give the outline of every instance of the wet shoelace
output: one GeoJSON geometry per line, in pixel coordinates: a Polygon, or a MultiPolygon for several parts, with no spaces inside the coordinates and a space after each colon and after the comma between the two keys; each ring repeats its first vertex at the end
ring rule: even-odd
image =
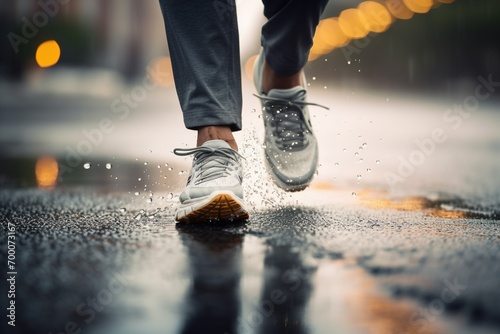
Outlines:
{"type": "Polygon", "coordinates": [[[229,148],[214,148],[201,146],[201,147],[183,149],[179,148],[174,149],[173,153],[179,156],[183,156],[194,155],[194,159],[197,163],[197,168],[192,172],[198,174],[194,184],[198,184],[223,177],[231,175],[231,171],[234,171],[238,165],[238,157],[244,159],[237,151],[229,148]]]}
{"type": "Polygon", "coordinates": [[[304,134],[307,130],[304,123],[306,122],[304,117],[302,108],[306,106],[317,106],[329,110],[328,107],[315,103],[305,101],[306,90],[301,90],[290,99],[283,99],[254,94],[258,98],[264,101],[266,111],[272,115],[270,122],[272,128],[273,136],[276,138],[278,147],[283,150],[299,150],[303,148],[308,144],[304,134]]]}

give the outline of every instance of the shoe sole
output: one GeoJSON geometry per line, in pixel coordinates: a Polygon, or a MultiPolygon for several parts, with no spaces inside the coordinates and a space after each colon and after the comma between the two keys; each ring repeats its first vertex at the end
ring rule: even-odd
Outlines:
{"type": "Polygon", "coordinates": [[[204,198],[198,200],[192,203],[181,204],[177,210],[176,217],[175,219],[179,222],[184,223],[204,223],[216,221],[224,221],[228,222],[245,220],[249,218],[249,214],[245,209],[242,200],[238,198],[235,194],[229,191],[230,192],[215,192],[204,198]]]}

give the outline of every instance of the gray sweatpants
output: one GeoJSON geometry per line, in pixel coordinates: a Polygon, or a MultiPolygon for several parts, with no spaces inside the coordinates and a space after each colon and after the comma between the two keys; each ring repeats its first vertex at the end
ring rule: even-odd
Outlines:
{"type": "MultiPolygon", "coordinates": [[[[241,114],[242,102],[239,45],[235,0],[159,0],[165,23],[176,88],[183,114],[185,126],[189,129],[196,129],[203,126],[216,125],[228,125],[233,131],[242,130],[241,114]]],[[[267,62],[276,73],[283,75],[291,75],[301,70],[306,63],[316,27],[328,0],[264,0],[264,14],[268,20],[262,28],[261,42],[267,62]]]]}

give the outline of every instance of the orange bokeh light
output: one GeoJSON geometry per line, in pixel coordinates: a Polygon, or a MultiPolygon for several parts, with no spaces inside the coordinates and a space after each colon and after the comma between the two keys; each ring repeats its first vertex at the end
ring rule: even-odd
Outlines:
{"type": "Polygon", "coordinates": [[[365,15],[363,15],[365,27],[368,31],[379,33],[386,31],[392,23],[392,16],[384,5],[374,1],[365,1],[360,4],[358,8],[365,15]]]}
{"type": "Polygon", "coordinates": [[[36,51],[35,58],[38,65],[43,68],[50,67],[54,65],[58,62],[60,58],[61,52],[60,48],[58,44],[55,40],[51,40],[43,42],[39,45],[36,51]]]}
{"type": "Polygon", "coordinates": [[[149,80],[154,84],[158,86],[164,86],[164,87],[168,86],[173,85],[174,81],[172,68],[171,61],[170,57],[160,57],[152,60],[149,65],[147,69],[148,75],[149,80]]]}
{"type": "Polygon", "coordinates": [[[389,11],[395,18],[403,20],[407,20],[412,18],[414,14],[414,12],[408,9],[408,7],[404,4],[403,0],[386,0],[385,3],[386,6],[389,11]]]}
{"type": "Polygon", "coordinates": [[[346,45],[350,40],[341,29],[337,18],[329,18],[320,21],[317,28],[313,41],[313,46],[311,49],[309,57],[309,61],[316,59],[320,56],[328,53],[335,49],[346,45]]]}
{"type": "Polygon", "coordinates": [[[321,28],[317,31],[317,38],[324,43],[326,48],[330,48],[331,49],[341,47],[345,45],[350,41],[349,37],[345,35],[340,26],[339,22],[337,18],[330,18],[321,21],[319,27],[317,28],[321,28]]]}
{"type": "Polygon", "coordinates": [[[366,22],[366,18],[364,17],[364,13],[360,10],[356,8],[346,9],[347,10],[342,11],[339,17],[339,24],[341,29],[344,33],[347,36],[354,39],[364,38],[369,32],[366,28],[364,22],[366,22]]]}
{"type": "Polygon", "coordinates": [[[352,8],[342,11],[339,16],[321,20],[318,25],[313,41],[313,45],[310,51],[308,61],[314,60],[321,56],[326,54],[337,48],[345,46],[353,39],[360,39],[366,37],[370,32],[377,33],[385,32],[396,19],[407,20],[412,18],[415,13],[427,13],[436,3],[451,3],[456,0],[378,0],[374,1],[364,1],[359,4],[358,8],[352,8]]]}
{"type": "Polygon", "coordinates": [[[52,157],[44,156],[46,157],[41,157],[36,161],[35,170],[35,174],[37,183],[40,188],[50,189],[54,188],[57,182],[59,169],[57,161],[52,157]]]}
{"type": "Polygon", "coordinates": [[[433,0],[403,0],[406,6],[412,11],[416,13],[420,13],[422,14],[426,13],[430,10],[433,5],[433,0]]]}

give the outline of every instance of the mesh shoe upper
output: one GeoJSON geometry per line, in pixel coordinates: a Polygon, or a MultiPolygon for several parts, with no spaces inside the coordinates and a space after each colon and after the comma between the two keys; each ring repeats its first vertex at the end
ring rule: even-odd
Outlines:
{"type": "MultiPolygon", "coordinates": [[[[305,79],[303,76],[303,85],[287,89],[272,89],[266,94],[255,95],[262,101],[265,130],[265,148],[266,160],[271,171],[271,175],[277,184],[285,190],[301,190],[308,186],[315,173],[318,161],[318,153],[317,142],[313,132],[307,106],[311,105],[320,106],[320,105],[306,101],[307,93],[305,87],[305,79]]],[[[258,91],[262,92],[261,85],[262,77],[263,55],[261,52],[256,62],[254,69],[254,82],[258,91]]]]}
{"type": "Polygon", "coordinates": [[[306,106],[298,104],[305,101],[306,91],[301,87],[295,87],[290,89],[271,90],[266,97],[263,97],[264,103],[263,112],[266,131],[265,134],[265,150],[267,158],[276,169],[276,172],[280,173],[285,182],[292,183],[310,179],[315,171],[317,160],[317,143],[312,130],[306,106]]]}
{"type": "Polygon", "coordinates": [[[194,155],[191,172],[185,190],[181,193],[180,198],[181,203],[191,200],[210,195],[212,192],[220,190],[232,191],[235,195],[242,199],[243,198],[242,181],[242,171],[241,156],[234,150],[223,140],[213,140],[205,142],[201,147],[186,149],[175,149],[174,154],[182,156],[185,155],[194,155]]]}

